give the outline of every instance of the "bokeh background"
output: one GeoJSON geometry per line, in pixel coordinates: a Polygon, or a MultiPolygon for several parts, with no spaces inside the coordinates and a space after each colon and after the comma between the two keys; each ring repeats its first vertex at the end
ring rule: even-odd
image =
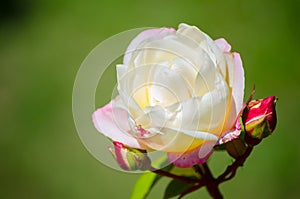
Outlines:
{"type": "MultiPolygon", "coordinates": [[[[125,1],[119,0],[102,1],[58,0],[47,1],[27,0],[2,0],[0,4],[0,166],[0,198],[129,198],[134,182],[138,178],[138,174],[128,174],[113,170],[103,165],[91,156],[82,144],[77,134],[72,117],[72,90],[76,73],[87,54],[99,43],[110,36],[132,28],[150,26],[156,27],[167,26],[176,27],[181,21],[197,26],[214,38],[224,37],[230,42],[234,50],[241,53],[246,74],[246,97],[255,83],[256,87],[256,99],[271,95],[276,95],[279,99],[277,108],[278,112],[278,125],[274,134],[266,139],[256,149],[243,168],[239,170],[235,179],[221,185],[221,190],[227,198],[299,198],[300,192],[300,158],[299,131],[300,91],[299,38],[300,4],[299,0],[235,0],[170,1],[154,0],[150,1],[140,0],[125,1]]],[[[99,91],[96,96],[98,108],[108,102],[115,80],[115,68],[110,66],[99,85],[99,91]]],[[[214,174],[219,173],[231,160],[224,154],[216,153],[209,164],[213,166],[214,174]]],[[[164,188],[169,180],[165,179],[156,185],[149,198],[162,198],[164,188]]],[[[185,198],[210,198],[204,189],[185,198]]]]}

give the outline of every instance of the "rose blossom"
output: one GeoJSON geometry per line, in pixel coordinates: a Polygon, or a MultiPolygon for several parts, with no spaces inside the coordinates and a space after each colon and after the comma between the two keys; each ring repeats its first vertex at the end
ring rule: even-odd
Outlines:
{"type": "Polygon", "coordinates": [[[118,89],[119,95],[108,104],[94,112],[93,121],[97,130],[114,141],[122,143],[129,147],[148,150],[166,151],[170,162],[179,167],[188,167],[205,162],[211,153],[215,145],[228,135],[238,134],[240,130],[235,125],[243,104],[244,84],[244,73],[239,53],[230,53],[231,47],[224,39],[214,40],[194,26],[180,24],[178,30],[168,28],[150,29],[139,34],[129,45],[124,57],[124,63],[117,66],[118,89]]]}

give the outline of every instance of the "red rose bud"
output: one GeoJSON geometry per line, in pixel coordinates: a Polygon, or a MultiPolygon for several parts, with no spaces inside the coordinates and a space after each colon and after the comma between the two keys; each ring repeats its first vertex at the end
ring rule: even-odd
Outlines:
{"type": "Polygon", "coordinates": [[[249,137],[254,138],[260,140],[265,137],[266,137],[271,134],[274,130],[275,129],[277,120],[275,106],[277,100],[274,96],[270,96],[264,99],[254,100],[253,100],[249,102],[244,110],[242,117],[242,119],[244,126],[246,132],[249,137]]]}
{"type": "Polygon", "coordinates": [[[130,148],[123,145],[122,143],[118,142],[113,142],[114,146],[114,148],[109,147],[109,149],[118,163],[122,169],[131,171],[138,170],[146,170],[150,168],[151,162],[145,151],[137,149],[130,148]]]}

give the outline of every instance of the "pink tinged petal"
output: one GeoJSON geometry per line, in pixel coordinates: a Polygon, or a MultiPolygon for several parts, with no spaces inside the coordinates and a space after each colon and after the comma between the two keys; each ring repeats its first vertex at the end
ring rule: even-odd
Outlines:
{"type": "Polygon", "coordinates": [[[244,71],[239,53],[234,52],[233,54],[232,52],[233,60],[233,72],[229,77],[231,84],[232,93],[231,102],[230,102],[228,115],[224,125],[223,132],[227,133],[235,130],[235,126],[234,126],[239,117],[240,116],[243,105],[244,91],[244,71]]]}
{"type": "Polygon", "coordinates": [[[127,132],[130,128],[128,122],[128,116],[126,111],[121,109],[115,108],[113,110],[113,103],[115,103],[119,100],[118,97],[114,100],[113,100],[102,108],[96,110],[92,115],[94,124],[97,130],[114,141],[120,142],[130,147],[143,149],[144,147],[141,146],[137,140],[128,133],[127,132]]]}
{"type": "Polygon", "coordinates": [[[239,119],[238,118],[235,126],[235,129],[226,133],[225,135],[218,140],[218,143],[219,145],[224,144],[233,140],[237,139],[239,136],[241,132],[241,124],[239,119]]]}
{"type": "Polygon", "coordinates": [[[220,49],[224,52],[230,52],[231,48],[231,46],[224,38],[220,38],[220,39],[215,40],[215,42],[220,49]]]}
{"type": "Polygon", "coordinates": [[[124,56],[124,61],[123,61],[125,65],[128,65],[131,59],[131,57],[133,53],[137,48],[140,44],[149,39],[157,39],[162,38],[167,35],[172,34],[176,32],[176,30],[172,28],[161,28],[157,29],[152,29],[146,30],[142,32],[132,40],[128,47],[124,56]]]}
{"type": "Polygon", "coordinates": [[[242,65],[242,61],[239,53],[234,52],[233,54],[234,60],[234,75],[232,89],[232,96],[234,100],[237,112],[239,112],[241,109],[243,105],[244,91],[245,82],[244,75],[244,70],[242,65]]]}
{"type": "Polygon", "coordinates": [[[168,153],[168,161],[178,167],[184,168],[188,168],[193,166],[194,165],[198,164],[202,164],[206,162],[212,153],[213,152],[213,148],[215,144],[215,142],[207,141],[199,147],[191,151],[184,153],[168,153]]]}
{"type": "Polygon", "coordinates": [[[243,105],[235,120],[235,125],[229,130],[225,131],[225,132],[222,137],[218,140],[218,144],[220,145],[230,141],[234,140],[238,138],[241,132],[241,126],[240,117],[242,114],[244,110],[247,105],[246,103],[243,103],[243,105]]]}
{"type": "MultiPolygon", "coordinates": [[[[233,101],[235,105],[235,109],[238,113],[241,109],[243,104],[244,90],[244,70],[242,65],[242,61],[240,56],[239,53],[234,52],[233,54],[232,52],[233,58],[233,75],[229,75],[232,76],[228,78],[232,79],[231,81],[230,79],[230,84],[233,81],[232,86],[231,84],[232,88],[233,101]]],[[[216,40],[215,41],[215,42],[221,50],[225,53],[229,53],[231,49],[230,45],[225,39],[221,38],[216,40]]]]}

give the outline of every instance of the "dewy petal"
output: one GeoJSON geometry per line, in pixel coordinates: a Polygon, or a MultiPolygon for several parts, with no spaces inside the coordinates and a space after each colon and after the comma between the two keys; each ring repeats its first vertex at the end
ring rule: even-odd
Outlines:
{"type": "Polygon", "coordinates": [[[128,47],[124,56],[124,61],[122,62],[126,65],[129,65],[133,52],[137,49],[138,46],[147,40],[156,39],[161,38],[167,35],[172,34],[176,32],[176,30],[172,28],[161,28],[157,29],[152,29],[146,30],[142,32],[132,40],[128,47]]]}
{"type": "Polygon", "coordinates": [[[130,128],[128,122],[128,116],[125,110],[120,109],[116,108],[113,109],[113,103],[118,103],[119,99],[118,97],[114,100],[113,100],[102,108],[98,109],[92,114],[94,125],[98,131],[111,139],[115,141],[120,142],[127,146],[135,148],[145,149],[135,138],[128,133],[126,132],[130,130],[130,128]]]}
{"type": "Polygon", "coordinates": [[[213,148],[216,142],[208,141],[204,143],[199,147],[193,150],[183,153],[168,153],[168,161],[178,167],[184,168],[188,168],[193,166],[193,165],[205,163],[212,153],[213,152],[213,148]]]}

